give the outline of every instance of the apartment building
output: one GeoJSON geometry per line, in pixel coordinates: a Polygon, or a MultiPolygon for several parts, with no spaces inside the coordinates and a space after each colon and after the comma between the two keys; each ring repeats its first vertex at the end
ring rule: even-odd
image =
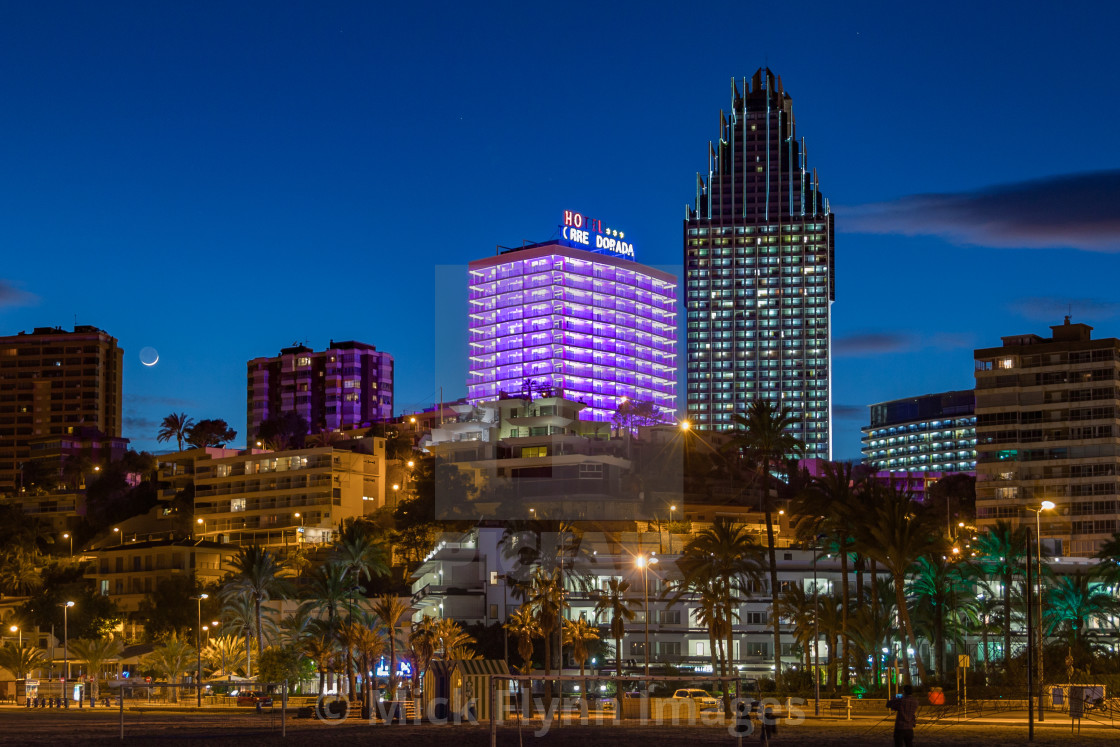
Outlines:
{"type": "Polygon", "coordinates": [[[229,562],[235,553],[235,548],[200,539],[157,539],[137,542],[122,542],[118,545],[111,544],[87,551],[84,555],[90,562],[90,569],[85,575],[102,595],[111,598],[124,613],[136,612],[146,593],[152,593],[163,579],[181,576],[192,578],[202,585],[220,581],[227,571],[229,562]]]}
{"type": "Polygon", "coordinates": [[[1051,327],[1051,337],[1027,334],[1002,337],[1002,346],[975,350],[977,441],[977,522],[982,528],[1003,519],[1015,524],[1037,522],[1052,553],[1091,557],[1118,529],[1118,466],[1120,455],[1120,341],[1115,338],[1093,339],[1090,325],[1071,323],[1068,316],[1063,324],[1051,327]],[[1055,503],[1054,510],[1042,510],[1043,500],[1055,503]]]}

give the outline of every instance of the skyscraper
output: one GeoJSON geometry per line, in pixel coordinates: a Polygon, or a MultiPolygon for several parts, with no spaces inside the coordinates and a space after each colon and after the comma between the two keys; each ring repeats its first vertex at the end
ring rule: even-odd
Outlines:
{"type": "Polygon", "coordinates": [[[36,328],[31,332],[0,338],[0,492],[17,491],[21,482],[21,466],[30,463],[32,455],[31,442],[45,437],[83,432],[88,435],[94,429],[110,439],[121,437],[122,405],[122,351],[113,337],[96,327],[80,324],[71,333],[59,328],[36,328]]]}
{"type": "Polygon", "coordinates": [[[707,175],[697,174],[695,204],[685,209],[684,250],[686,270],[687,408],[690,419],[700,428],[724,430],[732,427],[732,414],[743,412],[756,397],[790,408],[798,424],[794,434],[806,442],[808,457],[829,458],[831,450],[830,411],[830,307],[834,297],[833,218],[814,171],[807,164],[804,140],[796,139],[791,99],[770,69],[759,69],[750,81],[732,82],[731,110],[720,114],[719,140],[709,144],[707,175]]]}
{"type": "Polygon", "coordinates": [[[278,357],[254,359],[248,362],[247,422],[249,439],[254,438],[262,422],[270,417],[290,412],[298,414],[307,421],[310,432],[365,427],[392,417],[393,405],[394,361],[390,354],[377,351],[373,345],[353,341],[339,342],[331,341],[326,351],[314,352],[303,344],[282,349],[278,357]]]}
{"type": "Polygon", "coordinates": [[[564,214],[563,238],[515,249],[469,263],[470,351],[468,398],[471,403],[499,399],[501,393],[535,396],[542,392],[584,403],[580,419],[609,422],[622,401],[652,401],[664,416],[672,417],[676,407],[676,277],[632,261],[633,247],[618,230],[606,228],[601,221],[568,211],[564,214]]]}

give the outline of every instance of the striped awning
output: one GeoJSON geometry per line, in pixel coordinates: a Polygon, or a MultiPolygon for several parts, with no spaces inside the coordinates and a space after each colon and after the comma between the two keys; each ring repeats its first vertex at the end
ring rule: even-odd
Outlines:
{"type": "Polygon", "coordinates": [[[490,660],[478,659],[476,660],[461,660],[456,663],[464,675],[494,675],[498,674],[505,675],[510,673],[507,662],[503,660],[490,660]]]}

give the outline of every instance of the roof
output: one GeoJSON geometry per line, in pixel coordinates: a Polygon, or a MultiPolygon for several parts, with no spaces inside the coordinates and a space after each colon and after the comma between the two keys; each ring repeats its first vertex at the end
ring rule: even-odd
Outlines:
{"type": "Polygon", "coordinates": [[[502,660],[492,660],[479,659],[475,660],[460,660],[452,662],[453,665],[457,665],[464,675],[506,675],[510,674],[510,670],[506,661],[502,660]]]}

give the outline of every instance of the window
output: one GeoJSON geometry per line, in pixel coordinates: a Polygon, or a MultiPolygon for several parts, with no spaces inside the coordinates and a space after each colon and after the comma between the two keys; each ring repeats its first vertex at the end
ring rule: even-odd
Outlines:
{"type": "Polygon", "coordinates": [[[296,366],[309,366],[311,362],[310,357],[302,356],[297,358],[296,366]]]}
{"type": "Polygon", "coordinates": [[[548,447],[544,446],[539,446],[537,447],[526,447],[522,448],[521,455],[524,458],[542,458],[548,456],[548,447]]]}
{"type": "Polygon", "coordinates": [[[765,612],[747,612],[744,616],[744,621],[750,625],[762,625],[766,623],[766,616],[765,612]]]}
{"type": "Polygon", "coordinates": [[[230,512],[241,512],[245,511],[246,507],[246,500],[243,498],[236,498],[231,500],[230,505],[230,512]]]}

